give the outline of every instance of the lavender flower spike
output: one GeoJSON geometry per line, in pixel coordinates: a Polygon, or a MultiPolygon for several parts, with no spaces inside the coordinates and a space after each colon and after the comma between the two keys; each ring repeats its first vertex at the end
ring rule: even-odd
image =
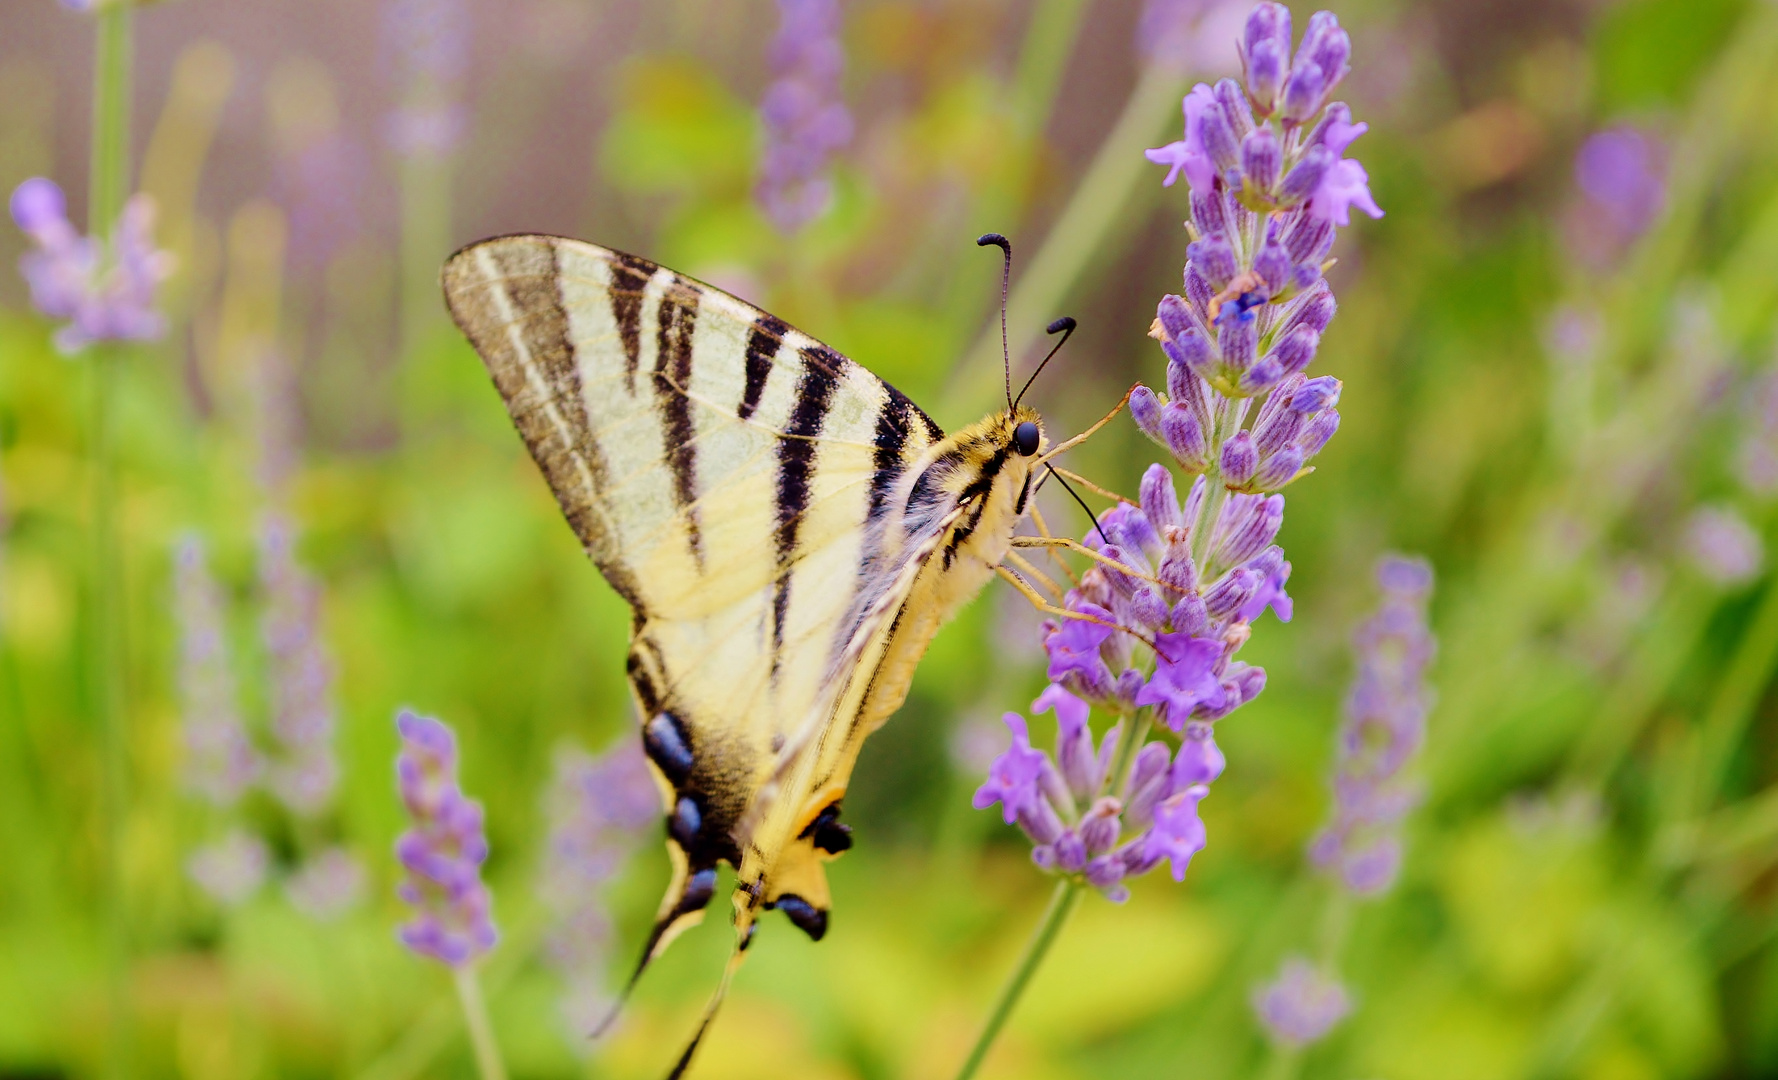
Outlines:
{"type": "Polygon", "coordinates": [[[771,63],[776,76],[759,105],[766,138],[755,196],[771,221],[784,233],[793,233],[825,211],[832,200],[832,184],[824,173],[829,155],[850,141],[853,130],[852,119],[839,95],[845,56],[839,39],[840,11],[837,0],[779,0],[780,28],[771,48],[771,63]]]}
{"type": "Polygon", "coordinates": [[[400,940],[413,951],[459,968],[485,954],[495,943],[498,936],[490,917],[491,897],[480,877],[480,869],[488,854],[481,805],[465,797],[457,780],[458,751],[454,734],[444,723],[403,709],[395,721],[403,745],[396,761],[397,788],[414,826],[399,837],[394,850],[408,875],[397,892],[415,911],[415,917],[400,929],[400,940]]]}
{"type": "Polygon", "coordinates": [[[180,634],[180,681],[183,737],[188,758],[187,782],[217,807],[233,806],[260,778],[265,767],[240,717],[224,627],[222,591],[208,570],[202,544],[194,535],[181,541],[175,557],[175,606],[180,634]]]}
{"type": "Polygon", "coordinates": [[[607,955],[613,932],[604,892],[660,813],[660,798],[637,741],[625,738],[597,757],[567,747],[558,752],[545,807],[551,830],[538,889],[554,920],[545,940],[545,959],[563,981],[561,1009],[569,1045],[579,1048],[609,1010],[610,998],[604,980],[607,955]]]}
{"type": "Polygon", "coordinates": [[[10,211],[15,222],[37,247],[20,258],[20,269],[30,288],[33,304],[47,317],[69,321],[53,337],[58,350],[69,355],[99,341],[142,341],[158,339],[165,331],[165,320],[154,307],[156,290],[172,269],[172,257],[154,247],[152,234],[156,208],[148,196],[138,194],[127,200],[107,244],[79,234],[67,217],[66,200],[58,184],[39,176],[22,182],[10,197],[10,211]]]}
{"type": "Polygon", "coordinates": [[[1427,624],[1426,607],[1432,588],[1432,571],[1424,561],[1389,555],[1378,564],[1377,579],[1384,596],[1379,610],[1357,630],[1353,643],[1360,667],[1346,704],[1346,720],[1339,733],[1334,820],[1311,842],[1310,859],[1359,896],[1386,892],[1396,878],[1401,858],[1399,823],[1418,800],[1418,790],[1401,776],[1423,742],[1431,695],[1423,676],[1436,648],[1427,624]]]}
{"type": "Polygon", "coordinates": [[[338,765],[333,750],[334,710],[332,700],[332,666],[320,637],[320,589],[294,559],[294,524],[281,514],[271,513],[262,522],[260,540],[260,576],[266,603],[262,621],[272,699],[272,729],[284,754],[271,770],[271,788],[284,804],[299,815],[312,816],[330,804],[338,781],[338,765]]]}

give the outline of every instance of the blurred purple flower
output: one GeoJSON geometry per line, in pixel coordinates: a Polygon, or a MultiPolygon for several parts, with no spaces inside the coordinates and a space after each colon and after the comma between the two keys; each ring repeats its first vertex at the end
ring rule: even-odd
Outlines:
{"type": "Polygon", "coordinates": [[[214,805],[232,807],[261,777],[265,766],[242,721],[228,652],[221,590],[209,571],[201,542],[193,535],[179,543],[175,556],[175,608],[180,634],[180,661],[179,676],[183,738],[187,755],[187,782],[214,805]]]}
{"type": "Polygon", "coordinates": [[[1236,58],[1229,53],[1228,44],[1239,36],[1249,8],[1249,0],[1148,0],[1138,21],[1135,45],[1138,53],[1150,62],[1161,63],[1185,71],[1213,74],[1234,70],[1236,58]]]}
{"type": "Polygon", "coordinates": [[[1574,166],[1575,182],[1584,196],[1604,210],[1625,236],[1632,237],[1644,231],[1664,207],[1666,188],[1661,148],[1651,137],[1633,128],[1622,126],[1598,132],[1588,138],[1577,153],[1574,166]]]}
{"type": "Polygon", "coordinates": [[[1436,648],[1425,617],[1432,586],[1432,571],[1425,561],[1390,555],[1378,562],[1377,581],[1384,595],[1380,607],[1356,632],[1353,643],[1359,669],[1346,703],[1346,717],[1338,738],[1334,819],[1311,843],[1310,858],[1357,895],[1373,895],[1387,890],[1395,881],[1401,858],[1399,823],[1418,801],[1418,790],[1403,779],[1403,770],[1422,745],[1432,697],[1424,678],[1436,648]]]}
{"type": "Polygon", "coordinates": [[[1738,512],[1728,506],[1711,506],[1694,511],[1685,523],[1684,544],[1686,552],[1694,564],[1707,578],[1721,585],[1738,585],[1754,579],[1763,567],[1763,544],[1759,535],[1738,512]]]}
{"type": "MultiPolygon", "coordinates": [[[[363,225],[359,196],[370,179],[370,165],[362,144],[343,133],[335,130],[310,141],[305,146],[279,159],[275,192],[288,214],[289,255],[296,266],[324,267],[339,248],[358,236],[363,225]]],[[[394,138],[397,149],[406,154],[411,138],[394,138]]]]}
{"type": "Polygon", "coordinates": [[[307,859],[285,882],[285,892],[293,907],[309,918],[323,922],[334,920],[357,905],[363,896],[366,880],[365,868],[360,860],[342,847],[329,847],[307,859]]]}
{"type": "Polygon", "coordinates": [[[171,273],[172,257],[154,247],[152,234],[155,212],[152,200],[145,195],[132,196],[126,203],[107,244],[79,234],[67,217],[65,196],[55,182],[39,177],[23,181],[11,195],[10,210],[16,224],[37,246],[20,258],[20,269],[30,288],[33,304],[48,318],[70,320],[53,337],[58,349],[69,355],[95,342],[109,340],[154,340],[165,332],[165,321],[154,305],[156,288],[171,273]]]}
{"type": "Polygon", "coordinates": [[[262,520],[259,545],[260,577],[265,604],[260,627],[267,652],[272,731],[283,753],[270,772],[270,787],[282,802],[298,815],[312,816],[330,804],[339,776],[332,743],[335,720],[332,696],[333,667],[320,636],[320,588],[295,560],[293,523],[279,512],[270,512],[262,520]]]}
{"type": "Polygon", "coordinates": [[[611,1000],[603,979],[612,930],[604,891],[661,813],[660,797],[637,739],[625,737],[597,757],[576,748],[559,749],[545,807],[550,826],[548,846],[538,890],[554,918],[545,943],[545,957],[565,985],[560,1005],[569,1037],[579,1046],[607,1010],[611,1000]]]}
{"type": "Polygon", "coordinates": [[[845,57],[839,34],[841,16],[838,0],[778,0],[780,27],[771,47],[771,65],[776,78],[762,97],[760,111],[766,138],[755,195],[767,215],[782,232],[792,233],[825,212],[832,199],[832,184],[825,174],[829,156],[852,139],[853,121],[839,94],[845,57]]]}
{"type": "Polygon", "coordinates": [[[223,907],[236,907],[252,897],[264,883],[270,860],[268,849],[260,838],[240,828],[234,828],[219,840],[196,850],[187,860],[187,872],[195,883],[223,907]]]}
{"type": "Polygon", "coordinates": [[[403,710],[395,721],[402,745],[396,763],[397,789],[414,826],[398,838],[394,851],[408,875],[397,891],[403,900],[416,909],[414,918],[400,929],[400,940],[413,951],[459,968],[491,950],[498,937],[491,919],[491,897],[479,874],[488,853],[482,807],[464,796],[458,781],[458,750],[453,732],[440,721],[403,710]]]}
{"type": "Polygon", "coordinates": [[[1320,1040],[1351,1011],[1351,1001],[1344,987],[1335,979],[1323,973],[1305,959],[1294,957],[1287,960],[1277,980],[1256,989],[1252,1002],[1257,1016],[1275,1040],[1284,1044],[1298,1047],[1320,1040]]]}
{"type": "Polygon", "coordinates": [[[468,71],[472,44],[472,18],[468,0],[386,0],[383,15],[384,38],[393,72],[401,88],[402,103],[387,117],[386,138],[398,155],[420,157],[444,157],[457,147],[467,131],[467,115],[459,103],[461,84],[468,71]]]}

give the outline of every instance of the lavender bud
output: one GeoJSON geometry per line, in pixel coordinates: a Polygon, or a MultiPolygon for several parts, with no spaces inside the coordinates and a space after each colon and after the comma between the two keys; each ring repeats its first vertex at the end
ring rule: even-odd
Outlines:
{"type": "Polygon", "coordinates": [[[1204,596],[1205,609],[1212,620],[1222,620],[1242,608],[1255,594],[1263,580],[1260,576],[1245,569],[1236,569],[1214,585],[1204,596]]]}
{"type": "Polygon", "coordinates": [[[1389,890],[1397,878],[1402,860],[1402,847],[1398,836],[1385,836],[1361,851],[1346,854],[1340,867],[1341,879],[1348,889],[1359,896],[1374,896],[1389,890]]]}
{"type": "Polygon", "coordinates": [[[1217,83],[1214,89],[1215,96],[1223,108],[1237,138],[1243,138],[1255,129],[1255,120],[1248,103],[1247,96],[1239,83],[1232,79],[1224,78],[1217,83]]]}
{"type": "Polygon", "coordinates": [[[1192,243],[1187,250],[1187,259],[1201,274],[1214,293],[1226,288],[1239,271],[1234,253],[1228,242],[1220,235],[1210,235],[1192,243]]]}
{"type": "Polygon", "coordinates": [[[1215,163],[1218,170],[1224,172],[1239,165],[1239,146],[1236,133],[1224,109],[1218,104],[1204,109],[1199,117],[1199,132],[1203,147],[1215,163]]]}
{"type": "Polygon", "coordinates": [[[1300,388],[1295,391],[1288,404],[1290,409],[1300,414],[1306,415],[1315,413],[1326,407],[1337,405],[1342,387],[1340,380],[1331,376],[1323,376],[1305,381],[1300,388]]]}
{"type": "Polygon", "coordinates": [[[1284,407],[1297,388],[1307,380],[1299,373],[1284,377],[1262,405],[1252,429],[1257,446],[1262,455],[1271,455],[1291,441],[1301,426],[1302,418],[1284,407]]]}
{"type": "Polygon", "coordinates": [[[1040,797],[1028,800],[1016,811],[1016,822],[1020,828],[1034,844],[1045,846],[1054,845],[1064,837],[1066,830],[1049,799],[1040,797]]]}
{"type": "Polygon", "coordinates": [[[1320,107],[1324,91],[1324,76],[1322,70],[1312,62],[1305,62],[1300,60],[1295,64],[1284,89],[1281,115],[1286,121],[1300,124],[1312,117],[1320,107]]]}
{"type": "Polygon", "coordinates": [[[491,949],[497,933],[489,917],[490,895],[480,879],[480,868],[488,853],[481,808],[463,795],[457,780],[457,745],[451,730],[441,722],[403,710],[396,720],[402,746],[396,765],[398,789],[414,825],[397,840],[396,852],[409,875],[399,889],[402,898],[417,909],[414,918],[401,929],[400,939],[413,950],[458,968],[491,949]]]}
{"type": "Polygon", "coordinates": [[[1144,583],[1135,590],[1130,600],[1128,612],[1133,621],[1152,632],[1163,628],[1168,621],[1170,612],[1167,605],[1151,585],[1144,583]]]}
{"type": "Polygon", "coordinates": [[[1229,695],[1231,701],[1238,705],[1245,704],[1255,699],[1263,691],[1267,676],[1263,668],[1246,665],[1236,661],[1230,665],[1229,677],[1225,681],[1224,686],[1229,695]]]}
{"type": "Polygon", "coordinates": [[[1275,240],[1267,240],[1255,258],[1254,269],[1265,281],[1270,292],[1275,295],[1283,291],[1290,285],[1293,264],[1284,247],[1275,240]]]}
{"type": "Polygon", "coordinates": [[[1169,338],[1178,338],[1191,330],[1195,325],[1186,302],[1179,296],[1172,294],[1164,295],[1157,307],[1157,318],[1169,338]]]}
{"type": "Polygon", "coordinates": [[[1121,831],[1120,821],[1121,805],[1117,799],[1105,795],[1094,802],[1080,828],[1080,836],[1089,859],[1109,851],[1116,843],[1121,831]]]}
{"type": "Polygon", "coordinates": [[[1242,167],[1245,178],[1255,191],[1269,194],[1278,183],[1282,165],[1282,153],[1277,138],[1273,135],[1269,124],[1255,129],[1244,138],[1242,145],[1242,167]]]}
{"type": "Polygon", "coordinates": [[[1163,443],[1183,468],[1200,472],[1207,468],[1209,450],[1202,428],[1190,411],[1177,403],[1170,403],[1161,410],[1160,423],[1163,443]]]}
{"type": "Polygon", "coordinates": [[[1151,464],[1144,474],[1139,486],[1140,505],[1145,516],[1165,539],[1169,529],[1183,529],[1185,525],[1170,471],[1158,464],[1151,464]]]}
{"type": "Polygon", "coordinates": [[[1218,344],[1224,363],[1237,372],[1243,372],[1253,364],[1256,358],[1258,335],[1257,319],[1249,312],[1237,312],[1234,305],[1225,305],[1224,313],[1218,320],[1218,344]]]}
{"type": "Polygon", "coordinates": [[[1102,855],[1089,862],[1085,874],[1088,883],[1100,890],[1106,899],[1114,903],[1122,903],[1128,900],[1130,894],[1128,888],[1119,883],[1126,873],[1123,860],[1114,855],[1102,855]]]}
{"type": "Polygon", "coordinates": [[[1268,355],[1243,374],[1238,381],[1237,388],[1242,395],[1249,396],[1256,396],[1265,392],[1280,380],[1287,373],[1275,356],[1268,355]]]}
{"type": "Polygon", "coordinates": [[[1319,342],[1319,334],[1306,327],[1300,326],[1289,331],[1275,346],[1269,355],[1276,359],[1284,375],[1296,374],[1304,370],[1313,361],[1319,342]]]}
{"type": "Polygon", "coordinates": [[[1248,91],[1261,116],[1269,116],[1274,108],[1278,92],[1285,79],[1287,70],[1286,51],[1274,41],[1264,40],[1253,46],[1248,52],[1246,70],[1248,91]]]}
{"type": "Polygon", "coordinates": [[[1211,561],[1222,566],[1244,563],[1272,543],[1282,523],[1284,501],[1281,496],[1233,495],[1225,502],[1211,541],[1211,561]]]}
{"type": "Polygon", "coordinates": [[[1243,28],[1242,44],[1246,53],[1250,55],[1261,42],[1282,43],[1287,49],[1292,36],[1291,12],[1285,5],[1267,0],[1255,6],[1248,16],[1243,28]]]}
{"type": "Polygon", "coordinates": [[[1331,92],[1348,72],[1351,47],[1349,35],[1339,25],[1337,18],[1332,12],[1323,10],[1315,13],[1311,18],[1299,48],[1294,66],[1302,66],[1305,62],[1314,64],[1321,71],[1324,81],[1323,94],[1331,92]]]}
{"type": "Polygon", "coordinates": [[[1201,636],[1209,632],[1210,619],[1204,599],[1195,592],[1186,594],[1175,606],[1172,615],[1172,621],[1176,631],[1195,636],[1201,636]]]}
{"type": "Polygon", "coordinates": [[[1145,386],[1138,386],[1132,392],[1129,403],[1132,418],[1142,432],[1154,441],[1164,443],[1160,428],[1161,405],[1153,390],[1145,386]]]}
{"type": "Polygon", "coordinates": [[[1232,487],[1241,487],[1251,479],[1258,464],[1259,456],[1250,432],[1241,431],[1226,442],[1221,450],[1220,467],[1225,481],[1232,487]]]}
{"type": "Polygon", "coordinates": [[[1212,725],[1200,722],[1187,723],[1182,734],[1181,745],[1173,767],[1170,779],[1173,787],[1179,789],[1195,784],[1215,782],[1226,766],[1226,758],[1215,742],[1212,725]]]}
{"type": "Polygon", "coordinates": [[[1170,531],[1171,541],[1157,571],[1156,578],[1178,594],[1188,596],[1196,592],[1198,583],[1195,566],[1190,555],[1190,532],[1186,528],[1170,531]]]}
{"type": "Polygon", "coordinates": [[[1343,986],[1331,977],[1323,974],[1306,960],[1294,958],[1286,963],[1278,979],[1256,991],[1252,1003],[1256,1014],[1275,1040],[1286,1045],[1300,1047],[1319,1040],[1351,1011],[1351,1002],[1343,986]]]}
{"type": "Polygon", "coordinates": [[[1205,236],[1226,233],[1228,226],[1228,217],[1223,196],[1220,192],[1212,190],[1201,193],[1193,192],[1190,196],[1191,215],[1193,223],[1197,228],[1200,234],[1205,236]]]}
{"type": "Polygon", "coordinates": [[[1202,378],[1190,369],[1179,365],[1168,365],[1168,392],[1172,401],[1188,408],[1198,417],[1201,423],[1206,421],[1210,413],[1210,406],[1207,388],[1202,378]]]}
{"type": "Polygon", "coordinates": [[[1202,374],[1211,370],[1215,358],[1212,347],[1208,341],[1194,326],[1178,338],[1163,342],[1162,347],[1172,364],[1194,373],[1202,374]]]}
{"type": "Polygon", "coordinates": [[[1293,479],[1303,464],[1303,455],[1301,450],[1295,447],[1288,447],[1268,458],[1256,473],[1252,485],[1260,490],[1271,491],[1281,487],[1293,479]]]}
{"type": "Polygon", "coordinates": [[[1318,264],[1300,264],[1292,269],[1290,287],[1297,292],[1307,291],[1319,283],[1324,278],[1318,264]]]}
{"type": "Polygon", "coordinates": [[[1317,413],[1306,425],[1297,438],[1297,445],[1303,452],[1305,460],[1312,458],[1320,452],[1338,429],[1340,418],[1337,410],[1329,408],[1317,413]]]}
{"type": "Polygon", "coordinates": [[[1304,295],[1298,302],[1299,306],[1286,325],[1286,330],[1304,326],[1318,334],[1325,332],[1337,310],[1337,305],[1330,290],[1324,286],[1304,295]]]}
{"type": "Polygon", "coordinates": [[[1188,250],[1188,262],[1184,270],[1183,285],[1185,295],[1199,311],[1206,311],[1217,290],[1212,288],[1199,269],[1189,261],[1189,247],[1188,250]]]}
{"type": "Polygon", "coordinates": [[[1289,207],[1300,205],[1314,195],[1324,175],[1336,158],[1325,146],[1313,145],[1306,149],[1296,165],[1285,175],[1276,197],[1279,205],[1289,207]]]}
{"type": "Polygon", "coordinates": [[[1054,852],[1055,868],[1064,873],[1078,873],[1084,868],[1087,856],[1086,844],[1075,830],[1067,829],[1052,845],[1054,852]]]}

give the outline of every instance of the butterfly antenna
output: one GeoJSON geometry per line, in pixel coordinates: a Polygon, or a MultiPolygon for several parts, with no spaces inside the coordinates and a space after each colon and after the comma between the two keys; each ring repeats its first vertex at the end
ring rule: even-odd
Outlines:
{"type": "Polygon", "coordinates": [[[1003,275],[1000,311],[1003,351],[1003,367],[1005,378],[1005,389],[1009,412],[1014,408],[1014,401],[1010,386],[1010,352],[1008,342],[1007,319],[1007,305],[1009,289],[1012,254],[1009,240],[1003,235],[996,233],[987,233],[977,238],[977,246],[998,246],[1003,252],[1003,275]]]}
{"type": "Polygon", "coordinates": [[[1065,344],[1077,327],[1076,319],[1065,316],[1052,321],[1046,329],[1046,333],[1052,335],[1062,333],[1062,337],[1050,351],[1033,372],[1021,389],[1017,397],[1012,399],[1011,408],[1015,409],[1038,375],[1065,344]]]}
{"type": "Polygon", "coordinates": [[[1048,470],[1048,475],[1054,477],[1082,508],[1087,513],[1102,541],[1107,546],[1111,545],[1099,522],[1097,516],[1061,474],[1057,472],[1054,466],[1045,466],[1048,470]]]}

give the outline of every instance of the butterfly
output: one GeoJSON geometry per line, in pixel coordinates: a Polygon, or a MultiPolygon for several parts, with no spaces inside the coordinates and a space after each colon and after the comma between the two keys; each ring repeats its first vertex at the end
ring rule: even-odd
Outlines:
{"type": "Polygon", "coordinates": [[[1007,408],[948,436],[907,397],[858,364],[762,310],[646,259],[576,240],[517,234],[474,243],[449,258],[441,276],[449,312],[484,361],[520,435],[593,563],[633,611],[627,670],[651,770],[663,796],[672,876],[630,986],[679,933],[700,921],[716,890],[718,864],[733,866],[736,945],[715,996],[672,1075],[686,1069],[765,911],[778,910],[813,940],[827,932],[831,900],[824,865],[852,845],[841,807],[861,745],[904,702],[915,667],[938,629],[1002,567],[1031,498],[1037,470],[1050,448],[1037,412],[1008,394],[1007,408]]]}

